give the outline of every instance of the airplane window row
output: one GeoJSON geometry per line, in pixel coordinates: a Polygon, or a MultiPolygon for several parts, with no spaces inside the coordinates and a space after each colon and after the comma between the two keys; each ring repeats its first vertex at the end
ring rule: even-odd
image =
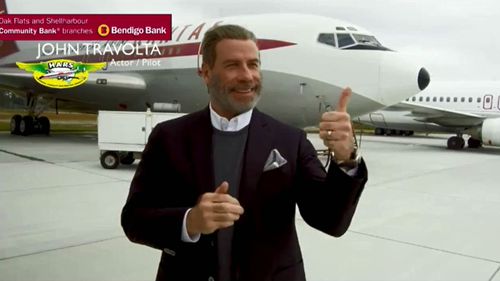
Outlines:
{"type": "Polygon", "coordinates": [[[342,49],[355,49],[376,50],[380,50],[387,51],[391,50],[382,45],[374,36],[370,35],[359,34],[341,33],[319,33],[317,41],[324,44],[342,49]]]}
{"type": "MultiPolygon", "coordinates": [[[[454,101],[452,102],[457,102],[460,100],[461,103],[466,102],[466,100],[470,103],[472,103],[474,99],[471,97],[465,98],[467,97],[460,97],[460,99],[457,97],[453,97],[453,99],[450,97],[439,97],[439,102],[449,102],[454,101]]],[[[408,98],[405,100],[416,102],[418,97],[413,96],[415,97],[408,98]]],[[[422,96],[421,95],[418,99],[419,103],[424,101],[424,97],[422,96]]],[[[425,102],[429,102],[431,101],[431,97],[427,96],[425,98],[425,102]]],[[[436,102],[438,101],[438,97],[432,97],[432,102],[436,102]]],[[[477,97],[476,101],[477,103],[481,103],[481,97],[477,97]]],[[[485,102],[489,102],[488,97],[487,97],[485,102]]]]}

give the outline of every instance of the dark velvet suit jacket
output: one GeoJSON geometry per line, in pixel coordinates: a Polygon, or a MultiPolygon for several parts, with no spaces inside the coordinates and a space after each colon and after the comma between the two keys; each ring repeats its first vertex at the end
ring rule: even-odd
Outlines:
{"type": "MultiPolygon", "coordinates": [[[[295,210],[296,203],[304,220],[311,226],[332,236],[342,236],[349,226],[367,177],[367,170],[363,162],[359,165],[357,177],[349,177],[333,163],[327,173],[317,158],[315,150],[303,131],[284,124],[254,109],[249,129],[238,199],[245,212],[235,224],[232,248],[233,254],[234,276],[240,280],[305,280],[304,268],[295,225],[295,210]],[[263,172],[264,165],[271,151],[276,148],[288,163],[277,169],[263,172]]],[[[200,195],[206,192],[213,192],[218,183],[214,183],[212,152],[212,127],[208,107],[201,111],[159,124],[152,132],[130,187],[130,192],[122,213],[122,225],[127,236],[131,241],[149,246],[163,251],[156,280],[208,280],[213,277],[217,280],[217,254],[216,233],[202,236],[198,243],[188,243],[181,241],[181,228],[185,211],[196,204],[200,195]]]]}

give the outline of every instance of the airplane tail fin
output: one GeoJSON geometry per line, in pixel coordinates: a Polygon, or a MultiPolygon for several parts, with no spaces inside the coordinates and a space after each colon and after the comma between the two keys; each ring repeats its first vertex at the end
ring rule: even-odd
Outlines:
{"type": "MultiPolygon", "coordinates": [[[[15,53],[19,51],[19,49],[15,41],[0,41],[0,59],[11,54],[15,53]]],[[[8,14],[7,11],[7,6],[5,0],[0,0],[0,14],[8,14]]]]}

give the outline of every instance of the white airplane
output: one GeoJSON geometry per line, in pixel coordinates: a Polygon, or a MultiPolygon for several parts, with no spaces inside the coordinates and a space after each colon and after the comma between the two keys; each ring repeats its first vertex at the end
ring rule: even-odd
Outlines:
{"type": "MultiPolygon", "coordinates": [[[[0,88],[26,97],[30,115],[22,117],[17,115],[11,118],[11,133],[26,135],[38,130],[47,133],[50,124],[46,118],[42,119],[44,124],[39,124],[40,110],[34,111],[39,100],[70,101],[81,104],[82,108],[96,110],[123,110],[144,111],[147,105],[163,102],[164,107],[185,112],[192,112],[206,106],[208,99],[205,86],[197,73],[201,59],[198,54],[200,42],[207,29],[218,24],[237,24],[243,26],[257,34],[262,64],[261,68],[263,79],[263,95],[258,108],[294,126],[303,127],[317,124],[321,112],[335,105],[343,88],[350,85],[353,92],[348,112],[353,116],[364,114],[398,102],[423,90],[430,81],[428,72],[421,66],[401,54],[382,46],[370,32],[349,23],[326,17],[297,14],[264,14],[221,18],[201,21],[184,25],[177,25],[172,28],[172,40],[165,42],[122,42],[129,54],[107,52],[105,47],[116,46],[114,42],[105,42],[85,47],[98,54],[76,54],[74,49],[63,43],[49,43],[59,45],[53,46],[36,42],[25,43],[32,48],[5,41],[0,48],[0,88]],[[89,74],[89,80],[82,85],[71,89],[54,89],[45,87],[35,82],[32,75],[16,68],[15,62],[35,62],[51,60],[61,58],[85,62],[108,62],[106,70],[89,74]],[[50,53],[57,48],[66,48],[64,55],[50,53]],[[159,52],[151,47],[154,43],[159,52]]],[[[80,51],[85,49],[80,41],[80,51]]]]}
{"type": "Polygon", "coordinates": [[[375,135],[394,134],[400,134],[411,135],[414,131],[431,132],[454,133],[458,136],[449,137],[447,144],[449,149],[462,149],[466,145],[462,135],[469,134],[468,147],[477,148],[483,144],[487,145],[500,146],[500,82],[433,82],[429,87],[420,93],[397,104],[359,117],[357,120],[362,123],[375,126],[375,135]]]}

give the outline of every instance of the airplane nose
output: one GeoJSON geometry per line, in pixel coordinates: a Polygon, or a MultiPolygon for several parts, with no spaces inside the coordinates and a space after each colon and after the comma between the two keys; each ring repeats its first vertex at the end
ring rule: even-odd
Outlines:
{"type": "Polygon", "coordinates": [[[417,59],[411,56],[405,54],[393,52],[385,52],[381,59],[379,70],[379,102],[385,106],[395,104],[422,91],[430,82],[430,75],[427,70],[423,67],[417,59]]]}
{"type": "Polygon", "coordinates": [[[428,85],[430,82],[430,76],[428,72],[425,68],[422,67],[419,72],[418,77],[418,86],[420,90],[424,90],[428,85]]]}

